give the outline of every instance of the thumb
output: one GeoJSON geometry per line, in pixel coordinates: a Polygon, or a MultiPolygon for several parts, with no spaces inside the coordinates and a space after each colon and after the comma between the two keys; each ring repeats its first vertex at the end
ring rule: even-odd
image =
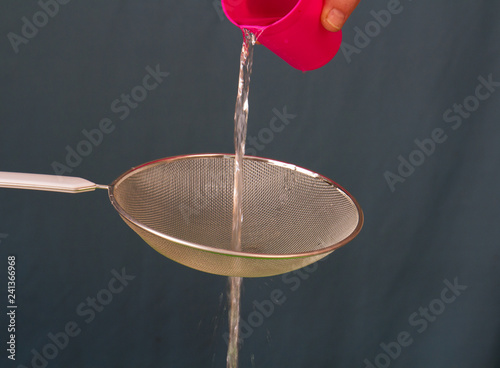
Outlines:
{"type": "Polygon", "coordinates": [[[335,32],[340,30],[343,26],[346,21],[353,11],[357,6],[361,0],[325,0],[322,12],[321,18],[321,22],[324,28],[330,31],[335,32]]]}

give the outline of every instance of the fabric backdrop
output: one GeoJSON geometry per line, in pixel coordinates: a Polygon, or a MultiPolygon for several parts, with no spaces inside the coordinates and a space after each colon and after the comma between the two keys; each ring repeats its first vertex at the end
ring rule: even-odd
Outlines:
{"type": "MultiPolygon", "coordinates": [[[[500,368],[499,168],[500,156],[500,5],[499,1],[363,0],[344,28],[342,50],[322,69],[304,73],[294,69],[262,46],[255,49],[247,145],[262,156],[293,163],[332,178],[355,196],[364,210],[366,224],[358,237],[322,262],[290,275],[244,280],[242,319],[245,327],[240,367],[500,368]],[[271,301],[274,289],[282,296],[278,304],[271,301]],[[274,132],[270,129],[276,120],[284,129],[274,132]]],[[[193,153],[231,152],[241,32],[224,17],[218,0],[150,1],[32,0],[0,2],[0,170],[76,176],[107,185],[128,168],[162,157],[193,153]]],[[[121,221],[103,190],[79,195],[0,189],[1,367],[135,368],[140,367],[225,367],[227,319],[226,278],[199,272],[174,263],[155,252],[121,221]],[[15,320],[8,315],[8,256],[15,256],[15,320]],[[15,328],[15,355],[9,352],[10,326],[15,328]]]]}

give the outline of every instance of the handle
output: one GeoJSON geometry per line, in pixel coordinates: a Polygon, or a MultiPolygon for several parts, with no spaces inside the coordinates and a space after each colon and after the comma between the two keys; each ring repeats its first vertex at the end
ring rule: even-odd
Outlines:
{"type": "Polygon", "coordinates": [[[7,188],[24,189],[69,193],[76,193],[92,191],[98,188],[101,189],[107,189],[108,187],[104,185],[99,185],[82,178],[51,175],[20,173],[6,172],[0,172],[0,188],[7,188]]]}

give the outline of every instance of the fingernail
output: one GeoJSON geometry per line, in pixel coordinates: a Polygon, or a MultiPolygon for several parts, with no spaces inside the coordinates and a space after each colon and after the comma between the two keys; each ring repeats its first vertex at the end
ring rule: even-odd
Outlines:
{"type": "Polygon", "coordinates": [[[333,27],[338,30],[340,30],[344,24],[345,20],[345,14],[339,10],[337,9],[332,9],[328,14],[326,21],[333,27]]]}

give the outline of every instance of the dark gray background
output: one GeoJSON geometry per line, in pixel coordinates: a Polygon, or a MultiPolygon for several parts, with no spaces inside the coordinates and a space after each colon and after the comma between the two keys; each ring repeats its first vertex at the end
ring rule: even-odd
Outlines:
{"type": "MultiPolygon", "coordinates": [[[[323,69],[305,73],[293,69],[262,46],[256,48],[250,98],[249,136],[268,128],[275,109],[297,115],[283,131],[276,134],[258,155],[297,164],[332,178],[350,191],[362,205],[367,220],[357,239],[305,273],[300,286],[292,276],[244,280],[243,319],[248,320],[254,301],[268,300],[272,289],[282,290],[287,299],[245,339],[241,353],[241,367],[364,367],[382,353],[381,343],[390,344],[404,330],[411,336],[412,345],[402,348],[397,358],[379,366],[433,368],[500,367],[499,198],[500,86],[455,130],[442,114],[474,93],[480,76],[500,82],[500,3],[496,1],[401,1],[402,10],[349,61],[341,52],[323,69]],[[448,138],[392,192],[384,177],[386,170],[398,174],[399,154],[407,159],[417,147],[414,140],[428,139],[435,128],[442,128],[448,138]],[[427,326],[410,324],[411,317],[421,307],[438,306],[445,279],[468,287],[427,326]]],[[[113,121],[115,128],[71,174],[106,185],[128,168],[158,158],[189,153],[232,152],[232,123],[242,34],[221,15],[211,0],[158,1],[70,1],[16,53],[7,36],[10,31],[21,35],[22,17],[32,18],[40,8],[37,2],[4,0],[0,6],[0,170],[51,174],[53,161],[64,163],[67,145],[74,148],[83,138],[82,129],[95,129],[104,117],[113,121]],[[124,121],[109,107],[114,100],[141,83],[147,65],[171,73],[124,121]]],[[[227,329],[224,277],[205,274],[180,266],[156,253],[121,221],[103,191],[77,195],[0,189],[0,261],[1,367],[32,367],[33,349],[40,352],[51,342],[47,334],[60,332],[72,320],[82,329],[47,365],[51,367],[190,367],[225,367],[226,345],[222,337],[227,329]],[[7,254],[17,256],[17,347],[15,363],[6,357],[7,254]],[[136,276],[89,324],[77,311],[78,305],[106,288],[114,270],[136,276]]],[[[362,29],[374,18],[370,12],[387,8],[388,0],[364,0],[344,27],[344,41],[354,46],[355,27],[362,29]]]]}

